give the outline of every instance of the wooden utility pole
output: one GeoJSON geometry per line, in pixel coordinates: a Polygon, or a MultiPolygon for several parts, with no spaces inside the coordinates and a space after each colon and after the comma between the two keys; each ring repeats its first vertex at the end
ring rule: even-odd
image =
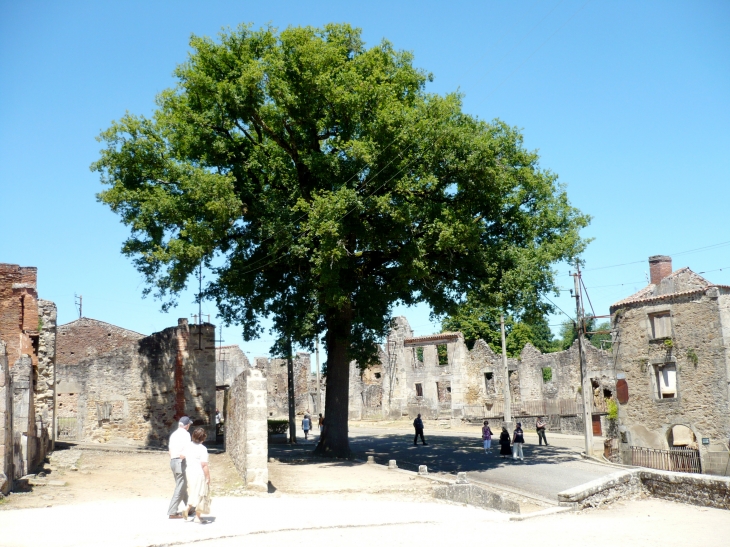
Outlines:
{"type": "Polygon", "coordinates": [[[292,353],[292,346],[291,335],[287,339],[287,345],[286,349],[287,355],[288,396],[289,424],[289,443],[296,443],[295,405],[294,380],[293,362],[292,353]]]}
{"type": "Polygon", "coordinates": [[[508,364],[507,358],[506,343],[505,328],[504,315],[502,314],[500,318],[501,330],[502,360],[504,368],[504,417],[505,427],[509,430],[511,427],[512,420],[511,409],[511,395],[508,364]]]}
{"type": "Polygon", "coordinates": [[[585,453],[589,456],[593,455],[592,411],[592,391],[590,381],[587,372],[587,361],[585,351],[585,326],[584,313],[580,288],[581,282],[581,275],[579,263],[576,263],[577,272],[573,274],[576,305],[576,312],[578,335],[580,368],[581,378],[581,390],[583,406],[583,414],[585,438],[585,453]]]}
{"type": "Polygon", "coordinates": [[[319,342],[319,336],[317,335],[315,343],[316,347],[316,399],[317,397],[315,413],[322,413],[321,407],[320,378],[320,365],[319,342]]]}

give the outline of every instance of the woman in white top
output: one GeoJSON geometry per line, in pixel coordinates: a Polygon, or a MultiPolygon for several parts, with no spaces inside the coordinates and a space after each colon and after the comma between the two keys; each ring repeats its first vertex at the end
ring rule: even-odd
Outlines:
{"type": "Polygon", "coordinates": [[[196,514],[193,522],[202,523],[201,515],[210,512],[210,498],[209,494],[210,476],[207,448],[202,444],[208,436],[203,428],[197,427],[192,434],[192,442],[188,444],[184,452],[187,464],[185,473],[187,482],[188,496],[188,506],[183,512],[183,518],[187,519],[190,510],[195,506],[196,514]]]}

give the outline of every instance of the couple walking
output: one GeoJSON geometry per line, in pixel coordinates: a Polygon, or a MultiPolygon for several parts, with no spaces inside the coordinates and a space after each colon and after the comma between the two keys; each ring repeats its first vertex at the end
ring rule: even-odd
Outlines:
{"type": "Polygon", "coordinates": [[[207,435],[205,429],[199,427],[194,430],[191,436],[188,431],[192,423],[190,417],[184,416],[179,419],[177,430],[170,436],[169,445],[170,465],[175,481],[175,488],[168,511],[168,519],[188,519],[189,514],[194,513],[194,522],[203,523],[202,515],[210,512],[210,474],[207,448],[202,444],[206,439],[207,435]],[[181,501],[186,505],[183,511],[179,513],[179,505],[181,501]]]}

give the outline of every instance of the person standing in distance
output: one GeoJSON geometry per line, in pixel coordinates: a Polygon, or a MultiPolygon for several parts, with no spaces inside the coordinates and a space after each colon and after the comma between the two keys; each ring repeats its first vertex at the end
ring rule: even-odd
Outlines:
{"type": "Polygon", "coordinates": [[[506,427],[503,426],[502,429],[499,440],[500,448],[500,454],[501,458],[506,458],[504,457],[511,454],[510,441],[510,437],[506,427]]]}
{"type": "Polygon", "coordinates": [[[489,423],[486,419],[483,423],[482,433],[482,437],[484,449],[486,454],[488,454],[491,448],[492,432],[489,426],[489,423]]]}
{"type": "Polygon", "coordinates": [[[544,441],[546,446],[548,446],[548,442],[547,442],[545,434],[546,428],[546,423],[542,417],[538,417],[536,424],[536,428],[540,447],[544,441]]]}
{"type": "Polygon", "coordinates": [[[419,434],[423,445],[427,445],[426,441],[425,441],[423,432],[424,428],[423,422],[421,418],[421,414],[419,413],[413,423],[415,430],[414,443],[412,444],[417,445],[417,441],[419,434]]]}
{"type": "Polygon", "coordinates": [[[524,438],[524,434],[519,421],[513,433],[513,459],[518,459],[522,461],[524,460],[523,451],[524,438]]]}
{"type": "Polygon", "coordinates": [[[182,514],[178,511],[181,500],[187,508],[188,499],[186,479],[185,475],[186,465],[184,453],[187,447],[191,442],[191,437],[188,430],[193,421],[188,416],[182,416],[179,420],[177,430],[171,434],[168,445],[170,458],[170,465],[175,481],[175,489],[168,510],[168,519],[183,519],[182,514]]]}
{"type": "Polygon", "coordinates": [[[302,429],[304,433],[305,440],[309,439],[308,438],[308,434],[311,428],[311,420],[308,414],[305,414],[303,419],[302,422],[302,429]]]}

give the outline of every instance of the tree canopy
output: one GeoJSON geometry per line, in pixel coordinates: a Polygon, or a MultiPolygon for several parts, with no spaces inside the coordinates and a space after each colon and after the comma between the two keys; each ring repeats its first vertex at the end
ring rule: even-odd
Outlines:
{"type": "Polygon", "coordinates": [[[438,95],[425,91],[431,75],[413,66],[413,56],[384,41],[367,49],[358,30],[342,23],[321,28],[293,27],[285,29],[241,27],[221,33],[218,40],[193,35],[189,59],[176,68],[177,87],[160,92],[151,118],[127,113],[99,136],[105,147],[93,167],[108,187],[98,195],[132,230],[122,248],[149,282],[147,289],[170,305],[201,261],[215,273],[203,293],[216,301],[224,322],[240,324],[246,340],[260,335],[262,318],[271,316],[277,334],[307,348],[324,331],[328,360],[326,427],[317,451],[338,456],[348,454],[347,417],[349,361],[368,363],[376,358],[376,342],[388,331],[392,304],[427,302],[436,314],[449,313],[470,292],[499,309],[540,309],[540,293],[554,289],[552,263],[577,256],[586,245],[578,232],[589,220],[571,205],[556,175],[539,167],[537,153],[524,149],[519,131],[500,121],[486,123],[463,112],[459,94],[438,95]]]}

